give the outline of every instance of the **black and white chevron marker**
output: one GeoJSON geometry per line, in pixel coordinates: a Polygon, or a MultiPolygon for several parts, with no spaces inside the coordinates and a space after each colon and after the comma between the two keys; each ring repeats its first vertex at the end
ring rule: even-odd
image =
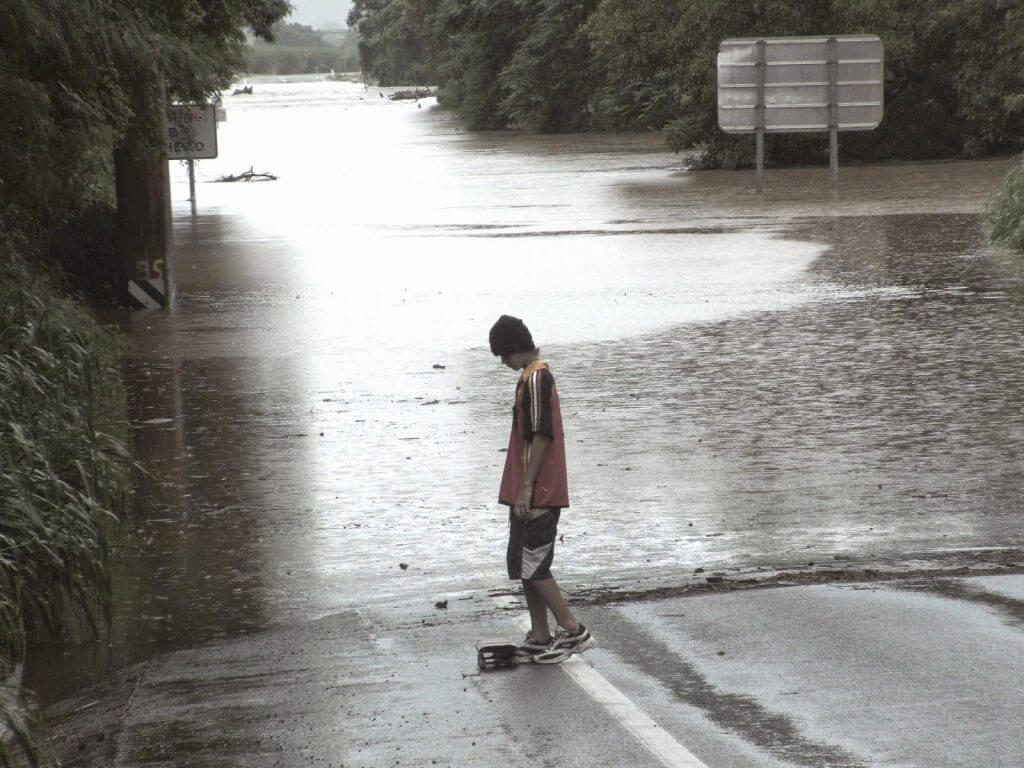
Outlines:
{"type": "Polygon", "coordinates": [[[155,309],[167,306],[166,281],[161,277],[160,279],[152,279],[130,280],[128,284],[129,295],[132,308],[155,309]]]}

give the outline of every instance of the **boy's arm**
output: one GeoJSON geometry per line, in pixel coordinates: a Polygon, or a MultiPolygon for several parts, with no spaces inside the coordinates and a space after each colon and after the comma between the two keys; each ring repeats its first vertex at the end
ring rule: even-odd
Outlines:
{"type": "Polygon", "coordinates": [[[521,520],[529,520],[529,511],[531,506],[534,484],[540,471],[552,440],[549,436],[539,432],[534,434],[530,442],[529,457],[523,482],[512,510],[513,514],[521,520]]]}

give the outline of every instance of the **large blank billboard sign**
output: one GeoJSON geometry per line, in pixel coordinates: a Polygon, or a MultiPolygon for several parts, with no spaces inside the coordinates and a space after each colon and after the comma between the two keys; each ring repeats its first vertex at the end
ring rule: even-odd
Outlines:
{"type": "Polygon", "coordinates": [[[760,128],[767,133],[869,130],[878,126],[883,116],[883,48],[881,40],[875,35],[847,35],[827,37],[804,37],[724,40],[720,45],[717,61],[718,85],[718,120],[723,131],[731,133],[754,133],[760,128]]]}

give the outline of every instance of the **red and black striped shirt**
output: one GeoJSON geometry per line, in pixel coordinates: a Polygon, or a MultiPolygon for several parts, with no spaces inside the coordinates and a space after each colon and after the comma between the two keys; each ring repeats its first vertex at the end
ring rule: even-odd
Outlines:
{"type": "Polygon", "coordinates": [[[514,504],[525,475],[531,443],[535,434],[545,434],[552,441],[535,483],[531,506],[540,508],[555,507],[563,508],[569,505],[564,435],[558,393],[554,378],[546,364],[538,361],[527,367],[517,384],[512,427],[498,501],[510,505],[514,504]]]}

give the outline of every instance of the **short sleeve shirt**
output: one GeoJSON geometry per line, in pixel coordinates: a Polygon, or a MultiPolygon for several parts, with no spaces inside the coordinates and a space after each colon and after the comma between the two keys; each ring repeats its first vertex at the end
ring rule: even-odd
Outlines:
{"type": "Polygon", "coordinates": [[[530,441],[537,432],[554,440],[555,433],[552,403],[552,391],[554,387],[554,377],[548,369],[541,369],[524,381],[520,380],[517,386],[516,404],[513,417],[518,420],[519,428],[525,440],[530,441]]]}
{"type": "Polygon", "coordinates": [[[513,420],[499,495],[499,502],[510,505],[514,503],[521,488],[530,454],[532,438],[538,434],[546,435],[551,441],[533,488],[532,506],[540,508],[564,508],[569,506],[564,437],[558,392],[553,375],[545,367],[533,371],[517,383],[513,420]]]}

